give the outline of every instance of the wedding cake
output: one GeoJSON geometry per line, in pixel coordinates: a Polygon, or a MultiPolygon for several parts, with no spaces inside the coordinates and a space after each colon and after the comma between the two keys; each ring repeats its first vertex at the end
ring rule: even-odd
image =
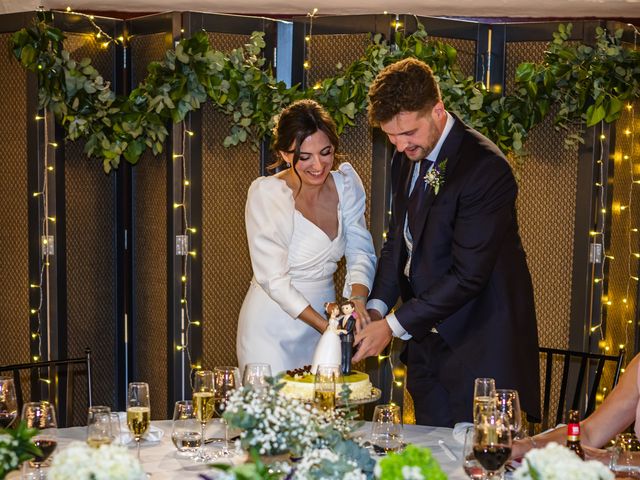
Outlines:
{"type": "MultiPolygon", "coordinates": [[[[312,401],[314,397],[314,382],[315,376],[311,372],[311,366],[292,371],[288,371],[282,380],[284,384],[281,393],[290,398],[294,398],[312,401]]],[[[350,374],[342,375],[337,379],[336,386],[336,397],[340,396],[343,384],[348,385],[351,391],[349,398],[354,401],[371,398],[373,387],[369,379],[369,375],[363,372],[353,370],[350,374]]]]}

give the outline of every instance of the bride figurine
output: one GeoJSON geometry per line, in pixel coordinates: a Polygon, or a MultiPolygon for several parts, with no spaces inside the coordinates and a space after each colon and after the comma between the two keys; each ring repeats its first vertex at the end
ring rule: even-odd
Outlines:
{"type": "Polygon", "coordinates": [[[325,310],[329,316],[329,325],[321,337],[316,347],[313,358],[312,365],[312,374],[316,373],[318,365],[331,365],[340,366],[342,354],[341,351],[341,344],[340,333],[346,333],[346,331],[339,329],[340,313],[340,308],[338,303],[328,301],[325,305],[325,310]]]}

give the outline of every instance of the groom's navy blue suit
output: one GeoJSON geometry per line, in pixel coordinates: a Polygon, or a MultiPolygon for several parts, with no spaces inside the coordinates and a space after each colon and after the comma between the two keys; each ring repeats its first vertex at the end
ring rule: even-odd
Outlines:
{"type": "Polygon", "coordinates": [[[431,186],[417,215],[409,277],[404,274],[407,252],[404,229],[412,173],[415,163],[396,151],[391,168],[392,192],[392,213],[386,242],[383,247],[370,297],[392,306],[401,298],[403,303],[395,310],[396,319],[411,336],[401,357],[408,367],[407,386],[414,400],[417,423],[447,425],[472,418],[473,379],[477,377],[494,377],[498,388],[513,388],[519,391],[523,410],[537,419],[540,413],[540,396],[538,340],[531,279],[519,235],[515,207],[517,187],[512,171],[504,156],[494,144],[454,116],[454,124],[438,155],[435,165],[445,172],[437,195],[431,186]]]}

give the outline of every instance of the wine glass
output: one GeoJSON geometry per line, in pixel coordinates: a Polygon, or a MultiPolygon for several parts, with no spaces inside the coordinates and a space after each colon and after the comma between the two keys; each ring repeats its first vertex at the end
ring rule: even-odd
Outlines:
{"type": "Polygon", "coordinates": [[[140,441],[142,437],[147,431],[150,425],[150,408],[149,387],[147,383],[143,382],[133,382],[129,383],[127,405],[127,425],[129,430],[133,435],[137,445],[137,454],[138,462],[140,459],[140,441]]]}
{"type": "Polygon", "coordinates": [[[486,479],[485,471],[479,462],[475,457],[473,449],[475,432],[473,426],[469,426],[465,431],[463,449],[462,455],[463,469],[467,476],[473,480],[482,480],[486,479]]]}
{"type": "Polygon", "coordinates": [[[32,439],[33,443],[40,449],[42,455],[36,455],[31,463],[36,469],[36,478],[44,478],[41,468],[43,463],[49,458],[57,446],[57,425],[55,411],[53,405],[45,400],[38,402],[28,402],[23,407],[22,414],[22,418],[28,428],[32,428],[38,431],[32,439]]]}
{"type": "Polygon", "coordinates": [[[172,430],[171,439],[181,455],[192,456],[196,455],[202,444],[202,434],[200,430],[201,425],[192,401],[188,400],[176,401],[174,408],[172,430]]]}
{"type": "Polygon", "coordinates": [[[495,401],[495,394],[496,390],[495,385],[495,380],[492,378],[476,378],[474,382],[474,393],[473,416],[474,420],[477,415],[483,411],[483,410],[492,408],[495,401]]]}
{"type": "Polygon", "coordinates": [[[404,446],[403,441],[403,425],[400,406],[393,404],[382,404],[375,407],[372,420],[372,426],[371,441],[374,446],[374,450],[384,451],[384,453],[400,451],[404,446]]]}
{"type": "Polygon", "coordinates": [[[17,416],[17,406],[15,386],[13,378],[9,377],[0,377],[0,429],[5,429],[9,427],[17,416]]]}
{"type": "Polygon", "coordinates": [[[512,440],[519,438],[522,427],[522,418],[519,398],[517,390],[509,389],[496,389],[496,408],[506,415],[511,429],[511,434],[512,440]]]}
{"type": "Polygon", "coordinates": [[[196,461],[205,462],[210,459],[206,452],[204,447],[205,443],[205,432],[206,424],[213,418],[215,409],[214,384],[214,379],[213,372],[209,370],[200,370],[195,373],[194,378],[192,400],[197,420],[200,422],[201,430],[201,440],[196,461]]]}
{"type": "Polygon", "coordinates": [[[215,412],[220,418],[224,425],[224,441],[222,447],[222,455],[225,456],[229,455],[229,431],[227,423],[222,417],[223,412],[226,407],[226,402],[233,391],[242,386],[240,379],[240,373],[238,367],[228,366],[214,367],[215,412]]]}
{"type": "Polygon", "coordinates": [[[487,474],[487,478],[495,478],[504,479],[502,468],[507,461],[511,453],[512,442],[510,426],[506,415],[495,408],[479,414],[476,419],[474,433],[473,453],[475,457],[484,468],[487,474]]]}
{"type": "Polygon", "coordinates": [[[110,408],[105,406],[92,406],[88,408],[87,431],[87,441],[88,445],[94,448],[98,448],[102,445],[112,444],[113,438],[110,408]]]}
{"type": "Polygon", "coordinates": [[[314,403],[317,408],[322,411],[330,411],[335,408],[336,382],[340,374],[340,367],[336,365],[318,365],[314,380],[314,403]]]}
{"type": "Polygon", "coordinates": [[[256,390],[260,390],[266,387],[267,383],[266,379],[272,376],[270,365],[265,363],[250,363],[245,366],[242,382],[243,386],[250,386],[256,390]]]}

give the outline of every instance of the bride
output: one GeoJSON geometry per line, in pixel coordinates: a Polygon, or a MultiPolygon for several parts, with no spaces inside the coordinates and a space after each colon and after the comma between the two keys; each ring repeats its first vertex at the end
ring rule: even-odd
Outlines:
{"type": "Polygon", "coordinates": [[[253,277],[239,315],[236,345],[240,370],[248,363],[269,363],[274,373],[310,365],[320,336],[329,326],[323,313],[324,304],[336,298],[333,276],[342,257],[346,257],[347,271],[342,296],[352,299],[363,325],[370,319],[364,305],[374,276],[376,260],[372,239],[364,218],[366,198],[361,179],[349,163],[343,163],[336,168],[335,161],[339,141],[335,124],[327,112],[314,100],[299,100],[282,112],[275,128],[272,147],[277,159],[272,167],[286,167],[275,175],[257,178],[249,189],[245,212],[247,234],[253,277]]]}

